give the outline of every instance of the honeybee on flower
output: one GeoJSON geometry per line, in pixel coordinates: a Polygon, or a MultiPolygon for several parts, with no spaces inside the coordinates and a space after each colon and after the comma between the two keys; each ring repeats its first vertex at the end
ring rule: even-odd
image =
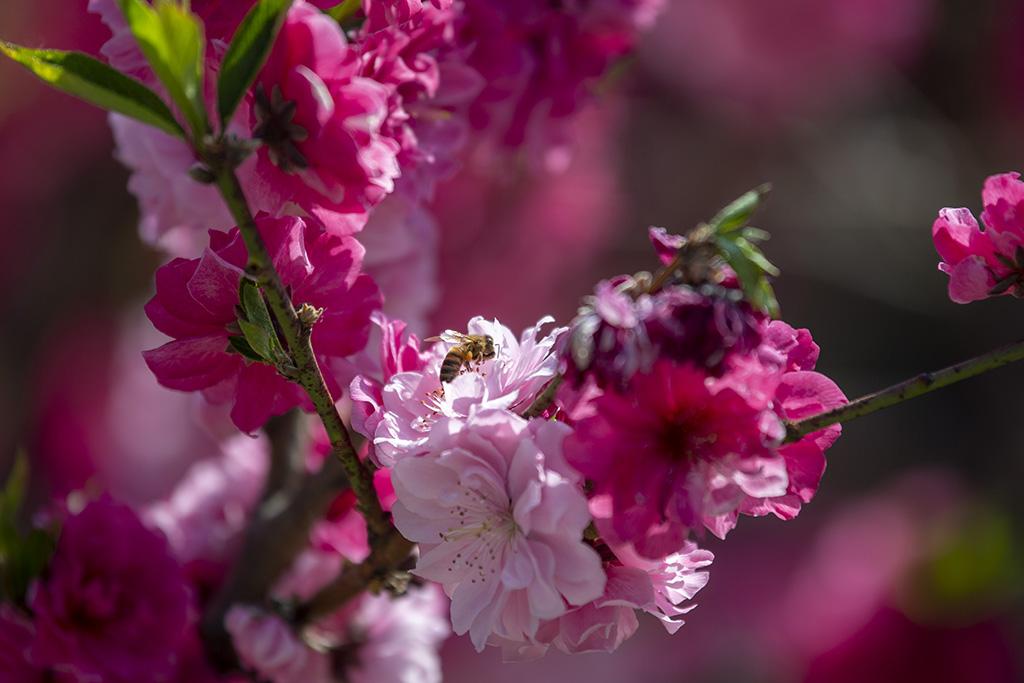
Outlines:
{"type": "Polygon", "coordinates": [[[451,347],[441,363],[439,374],[439,380],[443,383],[449,383],[462,372],[463,367],[476,369],[485,360],[493,359],[496,355],[496,351],[493,338],[488,334],[476,335],[465,334],[448,329],[440,336],[426,338],[425,342],[445,341],[456,345],[451,347]]]}

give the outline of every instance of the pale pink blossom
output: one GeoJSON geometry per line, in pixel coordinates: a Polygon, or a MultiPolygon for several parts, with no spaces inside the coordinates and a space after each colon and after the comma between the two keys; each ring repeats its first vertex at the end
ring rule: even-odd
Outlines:
{"type": "Polygon", "coordinates": [[[707,583],[709,573],[700,570],[712,563],[713,555],[688,541],[680,551],[659,559],[645,559],[623,545],[612,549],[604,546],[607,580],[604,593],[597,599],[584,605],[570,609],[564,616],[542,623],[534,640],[527,642],[502,640],[503,656],[506,661],[523,661],[543,656],[550,644],[569,654],[600,651],[612,652],[635,633],[639,625],[636,611],[641,610],[649,613],[661,620],[667,631],[673,635],[683,624],[681,617],[697,605],[689,602],[707,583]]]}
{"type": "Polygon", "coordinates": [[[269,466],[269,445],[265,436],[259,435],[256,439],[237,433],[222,444],[222,454],[193,464],[168,498],[144,505],[140,516],[149,527],[158,529],[164,533],[175,556],[195,582],[215,585],[223,576],[223,572],[238,548],[242,533],[249,521],[263,488],[269,466]]]}
{"type": "Polygon", "coordinates": [[[562,443],[570,428],[558,422],[525,420],[503,409],[473,410],[465,421],[441,417],[431,430],[425,455],[400,459],[392,474],[397,498],[392,511],[397,528],[407,538],[420,544],[421,556],[413,573],[443,584],[452,601],[452,627],[457,634],[469,633],[474,646],[481,651],[492,636],[505,640],[532,641],[542,621],[558,618],[570,608],[595,600],[604,590],[605,577],[598,554],[581,537],[590,521],[578,474],[565,463],[561,453],[562,443]]]}
{"type": "Polygon", "coordinates": [[[391,320],[379,312],[371,316],[372,321],[381,331],[381,341],[379,347],[378,371],[372,375],[362,374],[353,379],[349,389],[352,402],[352,428],[369,439],[369,452],[371,460],[380,463],[372,438],[385,415],[383,408],[383,389],[393,376],[401,372],[414,372],[422,370],[427,362],[419,349],[419,342],[414,334],[406,335],[406,324],[400,320],[391,320]]]}
{"type": "Polygon", "coordinates": [[[513,411],[524,411],[543,388],[557,373],[558,359],[554,352],[556,341],[565,328],[555,328],[542,336],[541,327],[553,321],[548,315],[523,332],[518,341],[508,328],[495,321],[488,321],[478,316],[469,321],[467,334],[492,336],[496,352],[495,358],[476,365],[442,386],[439,377],[440,364],[454,343],[437,343],[422,370],[395,374],[383,388],[379,410],[382,414],[373,433],[365,435],[373,438],[375,456],[381,466],[390,467],[398,460],[418,452],[426,442],[433,422],[439,417],[465,419],[472,409],[497,408],[513,411]]]}
{"type": "Polygon", "coordinates": [[[197,164],[196,158],[185,142],[162,131],[122,115],[113,113],[109,117],[109,123],[114,135],[116,146],[115,157],[131,171],[127,188],[139,200],[139,232],[142,240],[172,256],[197,257],[207,244],[207,230],[227,231],[236,224],[215,186],[196,183],[186,171],[197,164]]]}
{"type": "Polygon", "coordinates": [[[942,208],[932,230],[935,246],[943,260],[938,269],[950,275],[949,296],[955,303],[967,303],[1000,294],[1010,294],[1018,298],[1024,297],[1024,195],[1024,182],[1020,181],[1018,172],[989,176],[985,182],[982,194],[984,209],[981,215],[981,226],[967,208],[942,208]]]}
{"type": "Polygon", "coordinates": [[[314,637],[324,638],[345,654],[338,659],[343,663],[346,680],[352,683],[440,683],[442,676],[438,647],[452,632],[447,615],[448,601],[438,584],[429,583],[421,587],[413,587],[401,596],[364,594],[347,609],[327,619],[314,630],[314,637]]]}
{"type": "Polygon", "coordinates": [[[312,650],[299,639],[290,625],[256,607],[235,604],[227,613],[224,624],[231,637],[240,661],[246,668],[258,672],[261,679],[277,683],[329,683],[334,680],[332,676],[329,657],[325,654],[312,650]]]}

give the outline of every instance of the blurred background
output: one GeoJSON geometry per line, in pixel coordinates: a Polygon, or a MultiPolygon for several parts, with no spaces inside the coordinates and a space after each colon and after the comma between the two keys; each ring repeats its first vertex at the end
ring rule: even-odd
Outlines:
{"type": "MultiPolygon", "coordinates": [[[[783,273],[775,283],[784,321],[810,330],[822,350],[818,367],[853,398],[1024,337],[1024,303],[1005,296],[964,306],[950,303],[929,230],[940,208],[965,206],[979,214],[985,177],[1024,169],[1024,3],[1011,0],[666,0],[667,10],[631,61],[601,86],[600,105],[579,116],[572,162],[559,174],[482,167],[470,161],[437,195],[442,302],[432,314],[433,334],[481,314],[519,330],[549,313],[565,325],[598,279],[655,267],[645,231],[650,224],[681,233],[747,190],[769,180],[775,186],[767,207],[753,222],[773,235],[763,250],[783,273]]],[[[726,542],[705,539],[716,558],[708,584],[680,632],[670,638],[652,618],[617,653],[567,657],[554,652],[534,664],[500,665],[497,651],[475,655],[467,640],[452,639],[445,648],[446,681],[515,681],[592,681],[1024,681],[1024,536],[1024,364],[1017,364],[848,424],[834,447],[817,498],[793,521],[744,518],[726,542]]],[[[6,61],[0,63],[0,231],[6,245],[0,258],[0,473],[6,472],[19,447],[32,455],[38,493],[63,493],[98,473],[128,482],[139,499],[165,495],[188,465],[213,447],[174,429],[174,415],[188,410],[188,396],[162,396],[135,351],[161,343],[139,316],[160,258],[137,240],[137,210],[102,112],[41,86],[22,68],[6,61]],[[110,405],[135,405],[158,393],[162,414],[143,419],[110,405]]],[[[39,0],[33,3],[0,3],[0,38],[25,45],[97,52],[110,33],[81,1],[39,0]]]]}

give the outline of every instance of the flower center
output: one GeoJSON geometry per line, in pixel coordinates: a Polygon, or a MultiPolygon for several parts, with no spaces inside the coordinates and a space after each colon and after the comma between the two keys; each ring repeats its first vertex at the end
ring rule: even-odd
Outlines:
{"type": "Polygon", "coordinates": [[[309,161],[295,144],[307,140],[308,132],[302,127],[293,121],[297,104],[293,101],[285,101],[279,86],[274,84],[269,99],[266,94],[262,82],[255,88],[255,102],[254,111],[257,123],[252,132],[253,137],[259,140],[266,146],[271,162],[287,173],[309,168],[309,161]]]}
{"type": "Polygon", "coordinates": [[[515,521],[511,505],[506,498],[500,502],[477,490],[469,487],[459,481],[457,498],[449,508],[452,523],[447,532],[440,533],[440,537],[446,542],[459,544],[464,547],[452,560],[452,570],[464,568],[474,571],[477,576],[470,581],[484,581],[496,574],[504,549],[515,542],[520,530],[515,521]]]}

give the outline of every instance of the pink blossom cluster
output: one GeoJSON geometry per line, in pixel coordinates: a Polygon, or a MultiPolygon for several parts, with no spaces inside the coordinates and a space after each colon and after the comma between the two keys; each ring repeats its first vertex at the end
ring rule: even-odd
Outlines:
{"type": "Polygon", "coordinates": [[[982,193],[984,208],[979,222],[967,208],[943,208],[933,225],[932,232],[936,249],[943,260],[937,268],[950,276],[948,289],[950,299],[957,303],[967,303],[1000,294],[1007,294],[1024,299],[1024,185],[1018,172],[990,176],[985,182],[982,193]]]}
{"type": "MultiPolygon", "coordinates": [[[[838,424],[787,444],[783,420],[795,420],[845,403],[845,396],[831,380],[813,370],[819,352],[809,333],[756,313],[727,287],[669,285],[650,293],[635,279],[624,276],[600,284],[573,324],[565,359],[574,383],[566,409],[578,428],[566,443],[565,458],[589,480],[590,506],[600,535],[612,545],[627,545],[642,557],[660,558],[683,547],[691,533],[707,528],[722,539],[735,525],[740,513],[791,518],[813,497],[825,467],[824,452],[840,434],[838,424]]],[[[659,230],[651,230],[652,241],[665,263],[669,247],[679,241],[659,230]]]]}
{"type": "MultiPolygon", "coordinates": [[[[385,310],[394,317],[429,309],[438,301],[436,270],[438,229],[428,208],[437,184],[454,173],[470,138],[495,151],[521,148],[551,166],[564,166],[572,117],[592,99],[591,91],[616,60],[625,56],[660,8],[661,0],[590,0],[580,3],[532,3],[515,9],[493,0],[368,0],[344,28],[322,11],[336,2],[295,0],[267,61],[227,128],[231,134],[263,143],[237,170],[251,208],[273,216],[298,215],[333,235],[361,234],[367,248],[366,272],[375,278],[386,296],[385,310]]],[[[141,237],[172,256],[195,258],[202,252],[208,230],[227,231],[233,224],[212,186],[200,184],[184,172],[198,161],[184,142],[115,114],[110,116],[119,158],[132,172],[128,187],[139,199],[141,237]]],[[[191,3],[191,10],[205,23],[207,99],[212,110],[214,87],[227,44],[254,0],[226,3],[204,0],[191,3]]],[[[102,52],[112,65],[161,90],[113,0],[90,0],[89,5],[114,31],[102,52]]],[[[409,321],[422,332],[422,321],[409,321]]]]}
{"type": "MultiPolygon", "coordinates": [[[[813,370],[818,350],[807,333],[754,312],[731,280],[697,288],[671,284],[645,294],[626,276],[600,283],[571,328],[554,327],[546,316],[518,336],[497,321],[478,317],[427,350],[420,349],[423,310],[436,300],[434,248],[438,231],[428,207],[437,184],[452,173],[470,133],[489,146],[523,148],[550,167],[565,150],[567,124],[614,61],[629,52],[638,30],[652,22],[660,0],[501,3],[497,0],[365,0],[356,23],[344,27],[323,10],[337,3],[294,1],[269,56],[225,131],[260,144],[237,172],[257,229],[292,305],[315,311],[308,342],[327,389],[337,401],[349,400],[352,428],[364,436],[378,497],[401,535],[418,545],[413,585],[403,597],[363,595],[299,633],[287,609],[310,599],[345,568],[371,556],[371,541],[351,490],[339,494],[262,604],[234,604],[223,621],[240,666],[252,678],[283,683],[347,681],[440,681],[437,647],[449,633],[467,634],[477,650],[496,645],[508,660],[538,657],[552,646],[566,652],[613,651],[638,629],[637,611],[648,612],[674,633],[706,581],[712,554],[697,546],[703,527],[724,538],[741,513],[791,518],[814,496],[837,426],[786,444],[783,423],[845,402],[836,385],[813,370]],[[470,351],[485,339],[493,354],[470,351]]],[[[134,171],[128,185],[140,199],[142,236],[174,257],[159,269],[146,315],[168,341],[142,355],[159,384],[225,407],[238,431],[215,458],[196,463],[167,497],[132,510],[103,497],[67,519],[49,570],[33,584],[22,612],[0,612],[0,626],[11,640],[1,657],[23,661],[30,674],[90,681],[218,680],[199,652],[198,616],[236,561],[247,519],[273,513],[275,491],[258,500],[271,471],[265,442],[248,439],[276,415],[313,408],[284,349],[275,361],[261,352],[252,328],[286,346],[275,320],[258,326],[260,306],[279,292],[255,289],[247,241],[212,190],[184,173],[197,161],[187,144],[114,115],[119,157],[134,171]]],[[[194,0],[192,10],[205,21],[209,97],[230,37],[254,1],[223,3],[194,0]]],[[[113,65],[160,89],[111,1],[90,1],[115,33],[103,51],[113,65]]],[[[304,453],[298,476],[323,470],[320,442],[304,453]]],[[[654,230],[651,238],[664,262],[679,239],[654,230]]]]}
{"type": "MultiPolygon", "coordinates": [[[[294,382],[288,380],[269,364],[252,361],[231,347],[230,337],[239,335],[239,282],[243,280],[248,254],[238,229],[225,233],[210,231],[210,244],[199,259],[177,258],[159,269],[156,275],[156,294],[145,309],[154,326],[173,340],[143,355],[162,386],[183,391],[200,391],[211,404],[231,403],[231,420],[243,431],[251,432],[262,426],[271,415],[280,415],[295,406],[313,410],[307,394],[294,382]]],[[[258,216],[256,225],[273,258],[275,268],[296,302],[323,309],[311,344],[332,395],[340,395],[340,388],[352,378],[338,361],[361,351],[368,339],[371,313],[381,305],[380,293],[370,276],[360,272],[363,247],[351,237],[339,236],[316,229],[308,219],[289,216],[278,218],[258,216]]]]}
{"type": "Polygon", "coordinates": [[[4,634],[0,651],[4,680],[31,681],[55,680],[123,683],[166,681],[177,670],[194,599],[181,568],[162,536],[145,528],[131,509],[104,496],[66,519],[46,574],[32,583],[25,601],[29,616],[16,610],[9,602],[0,609],[0,629],[4,634]]]}
{"type": "Polygon", "coordinates": [[[593,536],[593,503],[580,470],[567,461],[567,445],[577,431],[572,420],[526,419],[530,408],[558,374],[564,328],[541,331],[552,319],[544,318],[517,338],[504,325],[477,317],[468,324],[469,335],[492,338],[495,357],[463,367],[451,381],[440,381],[440,368],[452,344],[439,344],[420,354],[415,336],[404,338],[401,323],[386,323],[381,354],[385,372],[379,377],[358,376],[352,385],[354,427],[372,441],[371,459],[390,470],[396,498],[392,511],[397,530],[418,544],[420,555],[414,574],[442,584],[451,599],[452,626],[456,634],[468,633],[475,647],[500,646],[506,659],[536,658],[552,645],[566,652],[612,651],[637,629],[636,609],[653,613],[674,633],[691,605],[684,604],[706,583],[711,554],[685,542],[656,559],[640,556],[624,544],[610,544],[593,536]]]}

